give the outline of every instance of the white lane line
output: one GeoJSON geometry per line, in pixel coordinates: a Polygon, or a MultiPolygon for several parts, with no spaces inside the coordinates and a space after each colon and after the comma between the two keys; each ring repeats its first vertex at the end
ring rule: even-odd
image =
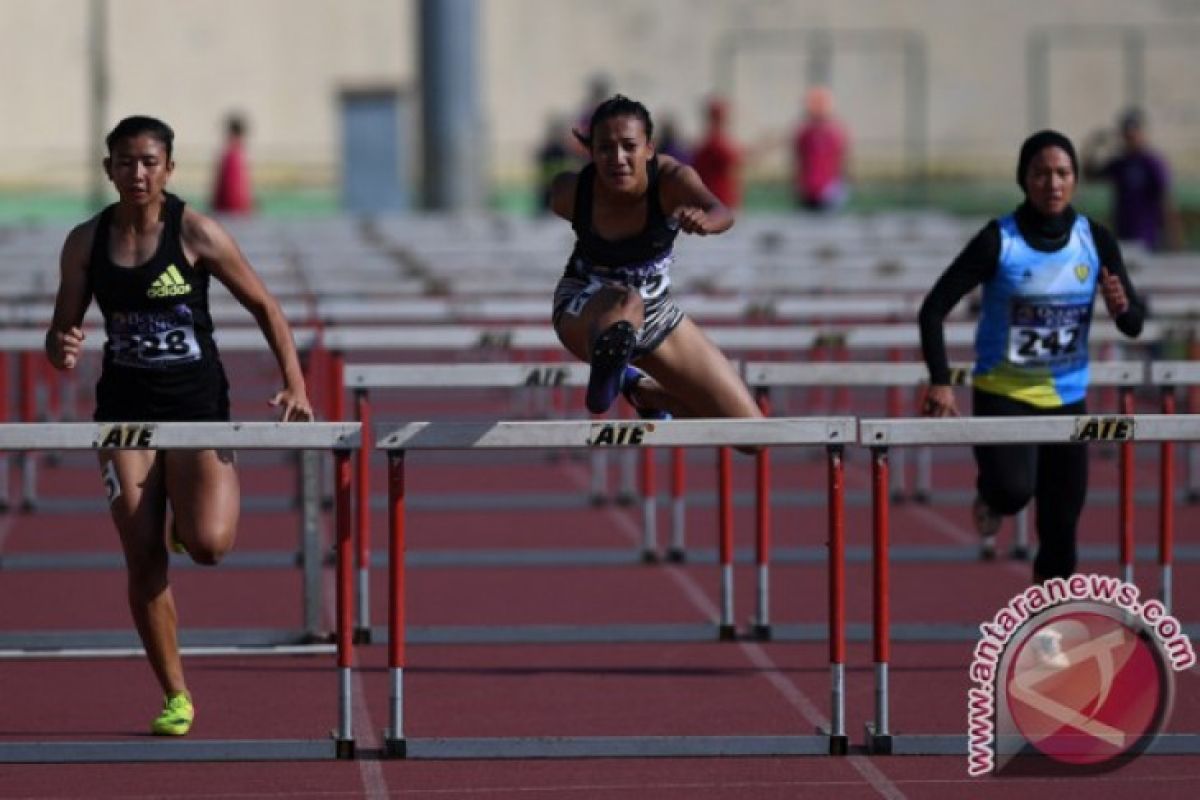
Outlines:
{"type": "MultiPolygon", "coordinates": [[[[353,719],[352,728],[356,748],[382,749],[382,744],[371,717],[369,705],[366,700],[362,677],[362,671],[355,655],[351,672],[351,711],[353,719]]],[[[355,759],[363,785],[363,797],[373,800],[386,800],[393,795],[389,790],[384,773],[381,759],[359,757],[355,759]]],[[[325,598],[336,598],[336,573],[332,571],[325,575],[325,598]]],[[[325,611],[325,623],[329,630],[336,630],[336,605],[327,601],[325,611]]]]}

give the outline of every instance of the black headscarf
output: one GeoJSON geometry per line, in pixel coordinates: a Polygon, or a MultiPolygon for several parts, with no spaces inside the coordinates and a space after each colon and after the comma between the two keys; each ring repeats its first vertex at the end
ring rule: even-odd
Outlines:
{"type": "Polygon", "coordinates": [[[1025,191],[1025,176],[1031,161],[1040,151],[1049,146],[1059,147],[1067,153],[1072,163],[1072,167],[1076,175],[1079,176],[1079,166],[1075,149],[1070,139],[1057,131],[1046,129],[1033,134],[1025,140],[1021,147],[1017,169],[1017,184],[1025,191]]]}

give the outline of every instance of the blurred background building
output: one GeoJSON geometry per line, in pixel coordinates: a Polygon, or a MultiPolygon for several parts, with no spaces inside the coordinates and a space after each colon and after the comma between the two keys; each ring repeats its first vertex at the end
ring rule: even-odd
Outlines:
{"type": "MultiPolygon", "coordinates": [[[[728,100],[731,135],[755,153],[745,164],[745,204],[750,209],[790,203],[790,136],[803,117],[806,90],[827,85],[850,136],[851,208],[918,202],[996,210],[997,193],[1016,193],[1010,179],[1018,143],[1033,129],[1052,125],[1080,141],[1133,105],[1145,110],[1152,140],[1172,164],[1183,208],[1195,208],[1200,160],[1200,0],[1006,0],[1003,4],[946,0],[547,0],[466,0],[477,27],[472,33],[479,106],[472,131],[488,204],[528,212],[536,203],[537,162],[549,119],[578,117],[590,82],[602,75],[612,89],[644,101],[658,118],[672,117],[686,142],[700,137],[706,100],[717,95],[728,100]]],[[[250,123],[246,147],[263,213],[333,212],[343,203],[348,142],[363,119],[384,119],[383,144],[395,140],[385,172],[395,171],[400,188],[387,207],[419,205],[422,159],[421,0],[0,0],[0,108],[0,218],[46,214],[73,215],[86,207],[98,156],[96,131],[133,112],[161,116],[178,132],[176,190],[199,201],[207,197],[227,114],[240,111],[250,123]],[[100,93],[103,122],[91,118],[100,93]]],[[[1086,196],[1103,199],[1103,186],[1086,196]]]]}

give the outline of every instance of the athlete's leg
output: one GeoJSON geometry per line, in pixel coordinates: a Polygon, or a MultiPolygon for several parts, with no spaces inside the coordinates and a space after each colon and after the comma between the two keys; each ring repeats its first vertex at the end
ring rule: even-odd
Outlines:
{"type": "MultiPolygon", "coordinates": [[[[1012,515],[1024,508],[1034,494],[1037,469],[1037,445],[977,445],[973,449],[978,468],[977,487],[978,494],[989,510],[996,515],[1012,515]]],[[[973,414],[978,417],[1033,415],[1036,410],[1023,404],[991,393],[976,391],[973,395],[973,414]]]]}
{"type": "Polygon", "coordinates": [[[132,617],[152,668],[165,694],[175,694],[186,689],[178,647],[176,610],[167,577],[168,557],[165,544],[166,492],[163,477],[163,453],[158,451],[127,450],[100,453],[100,461],[109,493],[110,512],[119,533],[127,568],[127,594],[132,617]]]}
{"type": "MultiPolygon", "coordinates": [[[[1076,542],[1078,521],[1086,501],[1088,478],[1088,447],[1083,444],[1044,444],[1039,446],[1036,515],[1039,548],[1034,563],[1035,580],[1069,576],[1075,571],[1077,562],[1076,542]]],[[[1086,414],[1085,406],[1081,403],[1063,407],[1063,413],[1086,414]]]]}
{"type": "Polygon", "coordinates": [[[636,391],[639,404],[653,408],[662,408],[679,417],[717,417],[756,418],[762,415],[750,392],[731,363],[694,322],[685,317],[657,348],[637,361],[637,366],[645,371],[651,378],[639,382],[636,391]]]}
{"type": "MultiPolygon", "coordinates": [[[[993,560],[996,554],[996,538],[1004,516],[1018,513],[1033,497],[1037,472],[1037,445],[990,445],[973,447],[977,470],[977,493],[972,505],[972,520],[980,539],[980,557],[985,560],[993,560]]],[[[1007,416],[1036,413],[1024,404],[988,393],[976,391],[973,396],[973,411],[976,416],[1007,416]]]]}
{"type": "Polygon", "coordinates": [[[236,536],[240,507],[240,491],[233,450],[209,450],[194,451],[180,450],[166,453],[165,475],[166,493],[170,500],[176,535],[196,563],[215,566],[232,547],[236,536]]]}
{"type": "Polygon", "coordinates": [[[640,295],[633,289],[610,286],[603,286],[589,296],[577,310],[569,306],[559,317],[555,324],[555,331],[563,345],[580,360],[590,363],[593,343],[596,338],[618,321],[628,321],[636,330],[643,325],[644,306],[640,295]]]}
{"type": "Polygon", "coordinates": [[[644,306],[640,296],[635,289],[603,286],[590,295],[580,295],[577,302],[571,303],[560,316],[556,328],[561,341],[578,357],[589,362],[592,367],[586,394],[586,404],[593,413],[602,413],[608,410],[619,391],[621,378],[633,352],[638,330],[644,322],[644,306]]]}

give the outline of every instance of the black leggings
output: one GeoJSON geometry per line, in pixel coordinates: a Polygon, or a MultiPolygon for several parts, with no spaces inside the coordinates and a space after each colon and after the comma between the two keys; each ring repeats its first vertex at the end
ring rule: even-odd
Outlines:
{"type": "MultiPolygon", "coordinates": [[[[1074,572],[1076,565],[1076,533],[1078,520],[1086,499],[1088,476],[1088,453],[1086,444],[1022,444],[975,446],[974,453],[979,471],[977,482],[977,492],[991,510],[1006,515],[1013,515],[1020,511],[1031,498],[1036,498],[1036,525],[1039,545],[1033,572],[1038,578],[1066,577],[1074,572]]],[[[1078,415],[1087,413],[1084,401],[1050,409],[1040,408],[1002,396],[976,390],[973,394],[973,411],[975,416],[1021,416],[1078,415]]]]}

